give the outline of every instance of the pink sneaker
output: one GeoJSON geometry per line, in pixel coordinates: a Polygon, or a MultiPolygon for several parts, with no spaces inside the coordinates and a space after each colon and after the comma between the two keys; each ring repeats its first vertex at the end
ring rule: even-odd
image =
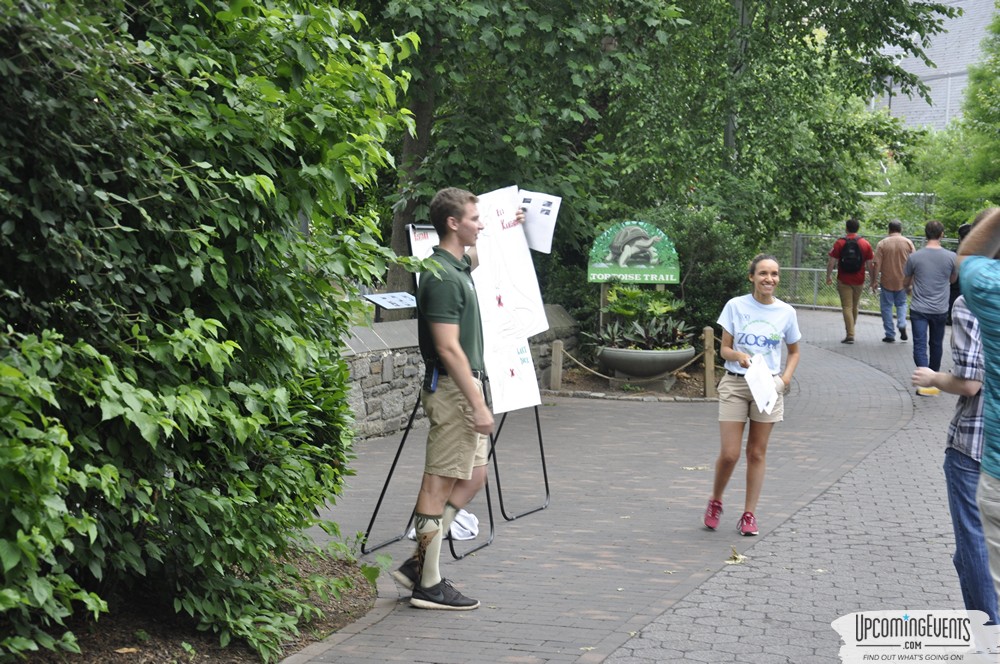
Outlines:
{"type": "Polygon", "coordinates": [[[744,512],[739,521],[738,530],[742,536],[756,536],[758,533],[757,523],[754,515],[750,512],[744,512]]]}
{"type": "Polygon", "coordinates": [[[718,527],[723,510],[721,501],[710,499],[704,517],[704,523],[707,528],[714,530],[718,527]]]}

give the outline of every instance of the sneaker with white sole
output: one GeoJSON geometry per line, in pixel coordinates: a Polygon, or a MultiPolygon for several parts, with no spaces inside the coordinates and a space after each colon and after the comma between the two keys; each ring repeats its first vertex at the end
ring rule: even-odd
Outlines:
{"type": "Polygon", "coordinates": [[[721,501],[710,499],[704,516],[704,523],[707,528],[714,530],[718,527],[723,510],[721,501]]]}
{"type": "Polygon", "coordinates": [[[744,512],[739,521],[738,530],[742,536],[756,536],[758,533],[757,523],[754,515],[750,512],[744,512]]]}
{"type": "Polygon", "coordinates": [[[392,577],[402,586],[411,591],[420,579],[420,568],[418,558],[412,557],[407,560],[397,569],[391,573],[392,577]]]}
{"type": "Polygon", "coordinates": [[[413,588],[413,593],[410,600],[411,605],[418,608],[442,610],[452,610],[459,611],[476,609],[481,605],[479,601],[465,596],[460,592],[446,579],[442,579],[439,583],[428,588],[423,588],[418,585],[413,588]]]}

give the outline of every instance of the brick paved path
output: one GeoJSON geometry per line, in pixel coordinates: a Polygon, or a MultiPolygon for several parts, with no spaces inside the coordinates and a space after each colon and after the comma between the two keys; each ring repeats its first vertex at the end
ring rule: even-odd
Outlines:
{"type": "MultiPolygon", "coordinates": [[[[766,483],[757,513],[762,535],[743,539],[734,530],[742,505],[744,465],[739,465],[727,491],[725,516],[717,533],[700,526],[719,443],[714,402],[655,402],[546,397],[539,411],[551,491],[549,508],[508,523],[500,516],[494,489],[495,537],[493,543],[461,561],[444,554],[443,573],[483,606],[472,613],[423,611],[408,606],[408,594],[382,574],[376,607],[357,623],[285,660],[287,664],[391,662],[546,664],[550,663],[757,662],[838,662],[839,638],[829,622],[853,611],[910,608],[959,609],[963,604],[951,560],[952,538],[941,469],[944,433],[955,397],[919,398],[909,389],[912,344],[884,344],[878,317],[861,317],[855,345],[843,345],[840,312],[799,310],[804,352],[786,407],[786,419],[771,435],[766,483]],[[742,564],[726,565],[734,548],[748,557],[742,564]]],[[[498,454],[506,510],[511,514],[539,505],[544,500],[534,417],[531,409],[510,414],[499,437],[498,454]]],[[[400,440],[396,438],[362,442],[345,495],[330,513],[345,535],[364,531],[400,440]]],[[[419,480],[425,430],[410,434],[371,538],[377,543],[400,533],[413,503],[419,480]]],[[[372,561],[390,554],[396,563],[409,554],[413,543],[403,540],[365,557],[372,561]]],[[[481,542],[490,529],[483,495],[468,508],[482,519],[481,542]]]]}

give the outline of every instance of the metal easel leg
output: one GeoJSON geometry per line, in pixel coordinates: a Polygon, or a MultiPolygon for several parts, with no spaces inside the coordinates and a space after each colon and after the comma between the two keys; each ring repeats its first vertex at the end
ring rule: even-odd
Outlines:
{"type": "MultiPolygon", "coordinates": [[[[507,514],[503,499],[498,460],[495,449],[491,451],[497,483],[497,494],[502,516],[508,521],[512,521],[527,515],[547,508],[550,502],[550,490],[546,465],[538,406],[536,404],[534,411],[544,483],[545,497],[543,504],[518,514],[511,516],[507,514]]],[[[496,436],[498,438],[506,418],[505,412],[499,427],[496,436]]]]}
{"type": "MultiPolygon", "coordinates": [[[[491,544],[494,538],[495,530],[494,518],[491,501],[488,482],[485,483],[485,497],[488,510],[490,532],[487,540],[460,554],[456,552],[454,538],[449,538],[449,548],[454,559],[459,560],[491,544]]],[[[493,444],[493,436],[491,436],[491,449],[493,444]]]]}
{"type": "Polygon", "coordinates": [[[411,511],[410,516],[400,535],[368,548],[368,543],[371,532],[402,451],[413,424],[420,402],[419,396],[411,413],[398,448],[390,468],[381,492],[373,512],[361,546],[361,554],[367,554],[400,540],[404,538],[413,520],[413,511],[411,511]]]}

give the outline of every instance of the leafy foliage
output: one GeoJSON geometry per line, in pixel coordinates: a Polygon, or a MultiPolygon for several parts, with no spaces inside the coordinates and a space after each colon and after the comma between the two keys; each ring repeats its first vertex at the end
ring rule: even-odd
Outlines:
{"type": "Polygon", "coordinates": [[[759,249],[759,245],[749,243],[750,239],[743,236],[714,209],[670,206],[660,206],[639,212],[636,217],[650,222],[663,230],[672,240],[677,251],[681,270],[680,284],[666,286],[669,292],[684,302],[685,318],[698,329],[714,323],[727,300],[748,290],[747,269],[750,259],[759,249]]]}
{"type": "MultiPolygon", "coordinates": [[[[920,80],[899,68],[886,47],[922,58],[925,42],[956,9],[944,2],[832,2],[766,3],[755,0],[700,0],[554,3],[535,0],[465,0],[444,6],[427,1],[357,0],[379,36],[414,30],[422,39],[418,53],[402,65],[415,81],[404,99],[414,118],[415,134],[399,136],[395,149],[398,185],[386,193],[396,205],[391,234],[393,250],[407,254],[405,224],[425,218],[426,205],[436,188],[453,184],[481,192],[511,184],[564,196],[552,257],[535,257],[546,299],[562,303],[585,324],[597,313],[582,273],[590,243],[608,219],[639,219],[635,211],[660,206],[713,210],[747,246],[760,244],[780,231],[858,212],[859,192],[870,188],[871,165],[891,150],[901,155],[914,136],[889,116],[869,113],[863,103],[889,79],[919,94],[920,80]]],[[[413,288],[406,275],[387,281],[388,291],[413,288]]]]}
{"type": "Polygon", "coordinates": [[[302,579],[280,562],[290,547],[309,546],[304,529],[316,524],[316,509],[335,500],[349,467],[351,437],[346,368],[337,343],[359,311],[357,285],[382,274],[393,255],[381,246],[377,220],[359,196],[393,160],[381,143],[408,120],[393,108],[407,81],[389,69],[414,43],[409,36],[385,44],[359,41],[362,16],[327,4],[241,0],[232,4],[158,0],[137,5],[121,0],[82,0],[70,3],[0,0],[0,103],[5,120],[0,131],[0,375],[0,552],[4,583],[0,606],[0,649],[15,655],[41,648],[75,649],[73,638],[58,626],[80,607],[96,614],[116,592],[141,592],[219,633],[222,643],[242,637],[269,660],[313,609],[303,600],[310,588],[336,592],[336,580],[302,579]]]}
{"type": "Polygon", "coordinates": [[[684,303],[675,299],[669,292],[630,284],[615,284],[608,289],[606,306],[603,311],[609,315],[609,322],[602,326],[597,334],[583,332],[584,336],[601,345],[616,348],[626,348],[652,350],[670,350],[690,346],[692,334],[691,328],[683,321],[671,316],[683,308],[684,303]]]}
{"type": "Polygon", "coordinates": [[[979,211],[1000,203],[1000,164],[996,158],[1000,142],[1000,105],[996,99],[1000,84],[1000,14],[989,25],[988,35],[983,44],[984,61],[970,68],[969,84],[966,88],[962,118],[943,131],[929,133],[911,153],[910,159],[893,167],[888,174],[891,183],[886,200],[873,205],[877,213],[887,210],[888,214],[920,221],[939,219],[945,224],[947,234],[953,236],[961,224],[971,221],[979,211]],[[916,192],[927,196],[914,197],[916,192]]]}
{"type": "MultiPolygon", "coordinates": [[[[631,216],[631,209],[662,204],[710,206],[745,235],[769,234],[828,218],[841,218],[857,210],[860,191],[868,189],[871,162],[913,138],[896,119],[866,111],[864,103],[891,62],[878,52],[887,42],[922,53],[916,34],[931,34],[940,28],[940,18],[955,11],[939,3],[834,3],[768,3],[746,0],[739,2],[677,2],[690,22],[657,50],[656,78],[616,87],[603,130],[614,153],[624,155],[614,215],[631,216]]],[[[917,85],[910,73],[894,73],[917,85]]]]}
{"type": "MultiPolygon", "coordinates": [[[[413,114],[416,136],[402,136],[397,153],[398,185],[391,194],[395,207],[391,245],[400,255],[407,253],[405,224],[426,219],[426,207],[436,189],[450,184],[481,193],[512,184],[563,196],[556,250],[582,256],[591,237],[593,219],[599,218],[615,185],[616,155],[609,150],[599,122],[609,99],[612,80],[634,80],[652,73],[644,53],[652,44],[666,41],[681,17],[672,4],[653,0],[585,0],[573,2],[551,2],[540,0],[466,0],[445,4],[431,0],[361,1],[355,3],[370,19],[378,36],[412,30],[421,37],[420,51],[403,64],[414,80],[404,101],[413,114]]],[[[408,279],[390,276],[388,290],[412,288],[408,279]]]]}

